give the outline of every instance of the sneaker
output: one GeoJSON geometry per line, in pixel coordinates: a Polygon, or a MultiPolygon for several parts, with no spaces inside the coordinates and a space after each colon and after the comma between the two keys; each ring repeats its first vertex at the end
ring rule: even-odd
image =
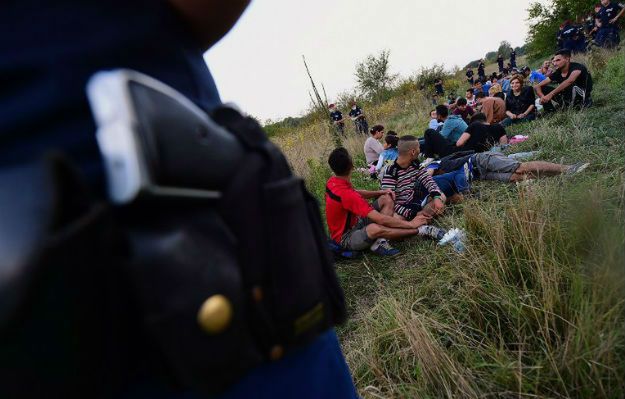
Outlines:
{"type": "Polygon", "coordinates": [[[565,174],[570,175],[581,173],[583,171],[591,164],[589,163],[585,163],[579,162],[570,166],[565,173],[565,174]]]}
{"type": "Polygon", "coordinates": [[[376,249],[372,251],[378,255],[382,256],[386,256],[390,257],[398,255],[400,252],[399,250],[392,247],[390,245],[388,241],[382,241],[384,242],[380,242],[376,249]]]}
{"type": "Polygon", "coordinates": [[[429,225],[423,225],[418,228],[418,235],[424,237],[429,237],[439,241],[443,238],[446,233],[447,232],[443,229],[435,226],[429,225]]]}

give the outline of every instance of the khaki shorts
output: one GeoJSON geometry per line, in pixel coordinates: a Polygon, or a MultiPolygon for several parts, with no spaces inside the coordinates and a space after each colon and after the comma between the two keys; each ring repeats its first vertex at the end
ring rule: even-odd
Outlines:
{"type": "Polygon", "coordinates": [[[367,218],[359,218],[356,224],[349,231],[345,232],[342,236],[340,245],[345,249],[350,250],[361,251],[369,248],[373,243],[374,239],[369,238],[366,232],[366,226],[372,222],[367,218]]]}
{"type": "Polygon", "coordinates": [[[475,154],[474,161],[475,161],[474,165],[477,169],[481,180],[493,180],[505,182],[510,182],[511,177],[521,164],[519,161],[509,158],[505,155],[495,152],[484,152],[475,154]]]}

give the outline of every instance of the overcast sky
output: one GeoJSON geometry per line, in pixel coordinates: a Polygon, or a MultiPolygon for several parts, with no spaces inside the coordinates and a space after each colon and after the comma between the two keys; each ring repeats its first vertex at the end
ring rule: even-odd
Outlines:
{"type": "Polygon", "coordinates": [[[333,102],[336,94],[356,87],[354,73],[356,64],[370,54],[376,54],[383,49],[390,49],[391,72],[407,76],[422,67],[443,62],[448,69],[455,65],[463,66],[470,61],[482,57],[488,51],[496,50],[501,40],[508,40],[514,47],[523,45],[527,31],[527,0],[474,0],[470,1],[450,0],[425,1],[409,0],[323,0],[311,1],[289,0],[254,0],[230,33],[208,51],[205,57],[214,76],[223,100],[236,102],[242,109],[264,121],[268,119],[279,120],[287,116],[300,116],[310,104],[309,94],[310,86],[301,58],[304,53],[315,80],[325,86],[329,101],[333,102]]]}

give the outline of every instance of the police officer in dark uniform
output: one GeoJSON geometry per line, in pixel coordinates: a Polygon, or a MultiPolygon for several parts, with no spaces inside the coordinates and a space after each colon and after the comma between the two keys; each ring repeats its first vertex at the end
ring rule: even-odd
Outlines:
{"type": "Polygon", "coordinates": [[[471,67],[467,68],[467,69],[465,74],[467,78],[467,82],[471,85],[473,85],[474,81],[474,77],[473,79],[474,73],[471,67]]]}
{"type": "Polygon", "coordinates": [[[434,85],[436,94],[440,96],[440,95],[444,95],[444,92],[443,83],[442,79],[438,78],[435,82],[434,85]]]}
{"type": "MultiPolygon", "coordinates": [[[[143,276],[142,283],[151,287],[144,292],[131,289],[130,264],[117,260],[129,255],[129,248],[117,243],[118,230],[104,223],[96,232],[87,229],[106,209],[103,162],[95,137],[96,128],[84,89],[90,77],[98,71],[125,68],[144,73],[175,89],[208,114],[221,106],[220,97],[202,54],[228,32],[248,5],[248,0],[216,1],[172,0],[80,0],[59,0],[45,2],[10,2],[3,4],[0,19],[3,39],[0,54],[0,74],[4,82],[0,97],[0,188],[25,193],[18,201],[29,204],[42,192],[50,195],[49,201],[17,218],[12,231],[6,231],[9,220],[4,213],[0,228],[0,397],[167,398],[205,398],[210,394],[198,391],[188,370],[212,362],[229,340],[246,332],[241,330],[218,336],[203,333],[221,331],[230,314],[227,298],[210,296],[198,311],[185,296],[173,302],[168,292],[159,291],[164,286],[184,291],[181,282],[201,278],[200,274],[210,272],[210,259],[204,259],[207,268],[200,273],[171,265],[164,276],[154,271],[143,276]],[[30,222],[38,228],[37,218],[51,218],[42,249],[52,248],[53,267],[26,269],[23,284],[13,285],[7,282],[18,270],[12,268],[22,260],[29,267],[39,259],[39,251],[15,258],[6,249],[12,245],[17,254],[22,247],[13,245],[23,235],[40,231],[24,231],[30,222]],[[72,167],[49,172],[59,180],[44,179],[46,175],[31,174],[33,181],[18,181],[13,178],[29,171],[50,151],[61,152],[72,167]],[[76,254],[57,246],[71,239],[77,252],[95,251],[89,259],[73,264],[76,254]],[[170,348],[187,344],[196,346],[183,353],[170,348]],[[159,313],[147,312],[160,304],[167,307],[159,313]],[[41,213],[49,205],[54,206],[52,215],[41,213]],[[12,294],[28,291],[28,299],[12,294]],[[20,303],[15,312],[6,311],[15,303],[20,303]],[[54,187],[51,194],[48,185],[38,185],[39,180],[54,187]],[[82,209],[93,209],[93,213],[81,214],[82,209]],[[145,296],[157,302],[138,301],[145,296]],[[108,255],[109,244],[116,252],[108,255]]],[[[309,398],[327,397],[353,398],[357,395],[333,328],[329,328],[295,351],[286,353],[283,346],[275,345],[263,363],[241,345],[224,358],[223,369],[235,369],[244,364],[259,364],[251,368],[239,368],[236,375],[226,375],[218,367],[200,380],[217,386],[223,381],[235,381],[214,398],[286,397],[309,398]]],[[[155,203],[114,214],[121,224],[139,221],[144,228],[165,223],[173,212],[172,204],[155,203]]],[[[251,304],[271,301],[272,289],[244,292],[251,304]]],[[[167,247],[185,240],[186,230],[163,240],[167,247]]],[[[243,325],[260,329],[268,318],[267,314],[243,325]]],[[[318,311],[299,321],[299,328],[308,326],[320,315],[318,311]]],[[[191,244],[180,258],[190,258],[201,248],[191,244]]],[[[5,202],[6,192],[0,193],[2,210],[19,204],[5,202]]],[[[195,206],[174,211],[190,213],[193,221],[195,206]]],[[[208,160],[197,168],[219,168],[208,160]]],[[[203,229],[210,232],[217,225],[207,225],[203,229]]],[[[221,235],[217,238],[230,242],[231,238],[221,235]]],[[[149,262],[159,263],[158,256],[149,262]]]]}
{"type": "Polygon", "coordinates": [[[479,64],[478,65],[478,76],[480,80],[483,80],[485,77],[485,67],[484,60],[480,60],[479,64]]]}
{"type": "Polygon", "coordinates": [[[340,134],[344,135],[344,126],[345,126],[344,122],[344,118],[342,112],[337,108],[335,104],[330,104],[329,106],[330,118],[332,119],[333,123],[333,124],[336,129],[340,134]]]}
{"type": "Polygon", "coordinates": [[[601,26],[599,27],[596,38],[597,44],[602,47],[606,47],[610,48],[618,45],[620,38],[617,22],[619,18],[624,14],[625,8],[623,4],[614,2],[610,2],[610,0],[601,0],[601,8],[598,13],[597,16],[601,26]]]}
{"type": "Polygon", "coordinates": [[[516,68],[517,67],[516,60],[516,51],[513,49],[512,48],[510,55],[510,63],[512,68],[516,68]]]}
{"type": "Polygon", "coordinates": [[[498,54],[497,61],[498,65],[498,69],[500,73],[503,72],[504,68],[504,59],[502,55],[500,54],[498,54]]]}
{"type": "Polygon", "coordinates": [[[357,102],[352,102],[350,111],[348,115],[353,121],[355,126],[356,132],[366,135],[368,134],[368,123],[366,119],[365,115],[363,111],[356,103],[357,102]]]}

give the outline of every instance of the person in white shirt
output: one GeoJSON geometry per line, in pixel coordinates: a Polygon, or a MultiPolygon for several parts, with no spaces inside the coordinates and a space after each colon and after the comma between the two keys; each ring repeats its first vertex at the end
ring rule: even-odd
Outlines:
{"type": "Polygon", "coordinates": [[[384,127],[381,125],[376,125],[371,128],[370,132],[370,136],[365,142],[364,146],[364,150],[366,161],[368,166],[374,165],[377,163],[379,156],[384,150],[383,146],[379,140],[383,137],[384,133],[384,127]]]}
{"type": "Polygon", "coordinates": [[[476,104],[476,98],[474,94],[474,90],[471,88],[466,90],[465,98],[467,102],[467,105],[473,108],[476,104]]]}

